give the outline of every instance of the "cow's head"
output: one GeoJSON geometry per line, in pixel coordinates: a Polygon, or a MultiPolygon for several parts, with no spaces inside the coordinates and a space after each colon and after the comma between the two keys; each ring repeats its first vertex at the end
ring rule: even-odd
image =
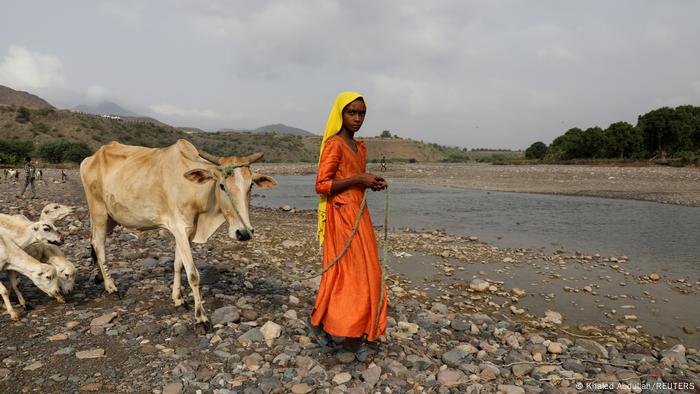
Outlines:
{"type": "Polygon", "coordinates": [[[216,186],[215,194],[218,205],[229,225],[229,236],[240,241],[246,241],[252,238],[254,230],[249,218],[249,207],[251,191],[254,184],[262,188],[274,188],[277,184],[274,179],[265,175],[252,172],[249,165],[263,157],[263,153],[258,153],[245,157],[218,157],[199,151],[201,157],[215,164],[216,168],[206,169],[199,168],[186,172],[184,177],[193,182],[200,183],[215,182],[216,186]]]}

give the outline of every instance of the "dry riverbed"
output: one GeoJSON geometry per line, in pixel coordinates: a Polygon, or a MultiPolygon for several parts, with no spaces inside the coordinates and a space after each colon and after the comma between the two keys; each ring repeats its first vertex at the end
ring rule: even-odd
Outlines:
{"type": "MultiPolygon", "coordinates": [[[[668,278],[653,272],[638,273],[625,256],[598,256],[593,252],[520,250],[502,249],[478,241],[478,233],[471,236],[405,230],[389,233],[389,327],[387,335],[378,345],[378,354],[372,365],[357,364],[348,352],[323,350],[309,340],[302,321],[313,305],[318,280],[295,281],[280,272],[304,275],[320,268],[320,255],[314,239],[315,213],[292,209],[253,209],[251,215],[257,238],[247,243],[232,242],[221,229],[207,244],[193,246],[193,255],[201,273],[203,300],[215,329],[199,335],[193,325],[193,311],[173,308],[170,298],[174,244],[172,237],[160,231],[134,232],[118,227],[107,241],[108,265],[123,297],[109,296],[93,280],[97,271],[89,260],[89,222],[77,171],[71,171],[68,183],[51,181],[59,173],[49,169],[38,186],[38,200],[17,200],[14,195],[21,185],[0,182],[0,211],[35,218],[45,203],[57,202],[78,207],[74,216],[58,225],[67,239],[62,249],[80,269],[74,293],[60,306],[24,280],[25,293],[37,309],[22,312],[22,322],[12,322],[5,312],[0,317],[0,392],[149,392],[342,393],[347,392],[528,393],[649,391],[693,391],[699,388],[698,315],[687,310],[683,322],[655,322],[654,309],[670,308],[678,297],[699,297],[699,278],[668,278]]],[[[467,169],[427,165],[390,166],[390,179],[421,182],[443,176],[487,176],[493,179],[458,186],[503,187],[516,183],[517,175],[494,176],[505,167],[467,169]]],[[[267,173],[303,173],[305,166],[259,166],[267,173]]],[[[698,179],[697,170],[683,170],[685,175],[698,179]]]]}

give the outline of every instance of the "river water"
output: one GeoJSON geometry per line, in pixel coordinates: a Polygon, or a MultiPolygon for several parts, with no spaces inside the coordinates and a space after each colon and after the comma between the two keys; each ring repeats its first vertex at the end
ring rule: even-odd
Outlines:
{"type": "MultiPolygon", "coordinates": [[[[627,255],[637,266],[656,270],[669,275],[684,275],[696,280],[700,261],[700,209],[696,208],[630,200],[520,193],[491,192],[432,186],[393,183],[390,192],[390,227],[423,230],[441,229],[453,234],[475,236],[482,240],[501,247],[575,251],[606,256],[627,255]]],[[[256,194],[252,205],[275,208],[286,205],[301,209],[315,209],[317,202],[314,186],[314,176],[277,176],[278,188],[269,190],[255,189],[256,194]]],[[[368,202],[375,225],[381,225],[384,209],[384,192],[370,193],[368,202]]]]}

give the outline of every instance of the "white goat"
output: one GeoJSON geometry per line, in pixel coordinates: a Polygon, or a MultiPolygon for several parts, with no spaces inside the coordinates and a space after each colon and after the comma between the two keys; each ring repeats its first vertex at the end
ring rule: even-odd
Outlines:
{"type": "MultiPolygon", "coordinates": [[[[40,289],[49,295],[56,298],[61,303],[65,302],[61,296],[56,271],[53,266],[41,263],[26,253],[15,243],[7,236],[0,234],[0,271],[7,271],[10,273],[14,273],[18,272],[26,276],[40,289]]],[[[0,294],[7,310],[10,316],[13,320],[19,320],[19,315],[15,312],[9,299],[9,293],[5,286],[0,283],[0,294]]],[[[25,307],[23,297],[19,302],[25,307]]]]}
{"type": "Polygon", "coordinates": [[[71,263],[57,246],[46,242],[41,242],[32,244],[23,249],[31,256],[41,262],[50,264],[55,267],[58,275],[59,285],[63,294],[69,294],[72,290],[74,285],[77,272],[75,266],[71,263]]]}
{"type": "MultiPolygon", "coordinates": [[[[72,207],[54,203],[50,203],[43,208],[41,212],[39,221],[48,223],[53,225],[57,222],[69,215],[74,211],[72,207]]],[[[15,222],[19,225],[24,225],[31,222],[27,217],[21,214],[17,214],[15,215],[0,215],[4,217],[9,216],[18,220],[22,220],[19,222],[15,222]]]]}
{"type": "MultiPolygon", "coordinates": [[[[52,244],[62,244],[63,240],[61,236],[53,225],[47,223],[41,222],[32,223],[28,226],[12,226],[11,223],[6,223],[0,220],[0,235],[9,239],[22,249],[26,248],[33,244],[37,243],[46,242],[52,244]]],[[[23,296],[17,284],[16,272],[12,269],[8,269],[8,277],[13,288],[21,305],[26,308],[26,304],[23,296]]],[[[55,297],[59,303],[65,302],[59,292],[55,297]]],[[[59,278],[56,267],[51,266],[54,270],[54,277],[58,282],[59,278]]],[[[0,218],[13,218],[8,215],[0,215],[0,218]]],[[[72,288],[72,282],[65,287],[72,288]]]]}
{"type": "MultiPolygon", "coordinates": [[[[46,242],[37,242],[22,249],[41,262],[53,265],[57,270],[60,287],[64,294],[68,294],[73,288],[77,271],[75,267],[66,257],[59,248],[46,242]]],[[[60,220],[72,213],[73,207],[52,203],[46,205],[42,210],[39,222],[44,222],[53,225],[60,220]]],[[[23,215],[4,215],[0,214],[0,227],[11,227],[15,229],[23,227],[30,226],[34,223],[23,215]]]]}

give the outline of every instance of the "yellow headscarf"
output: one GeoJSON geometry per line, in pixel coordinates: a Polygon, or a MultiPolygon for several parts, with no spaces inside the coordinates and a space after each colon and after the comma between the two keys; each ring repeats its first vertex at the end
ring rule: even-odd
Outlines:
{"type": "MultiPolygon", "coordinates": [[[[343,121],[342,118],[342,111],[347,105],[359,98],[363,98],[360,93],[349,91],[344,91],[338,95],[331,109],[327,122],[323,138],[321,143],[319,157],[319,163],[325,145],[327,141],[341,130],[343,121]]],[[[327,194],[319,194],[318,219],[317,236],[320,245],[323,245],[325,233],[326,214],[327,202],[327,194]]]]}

